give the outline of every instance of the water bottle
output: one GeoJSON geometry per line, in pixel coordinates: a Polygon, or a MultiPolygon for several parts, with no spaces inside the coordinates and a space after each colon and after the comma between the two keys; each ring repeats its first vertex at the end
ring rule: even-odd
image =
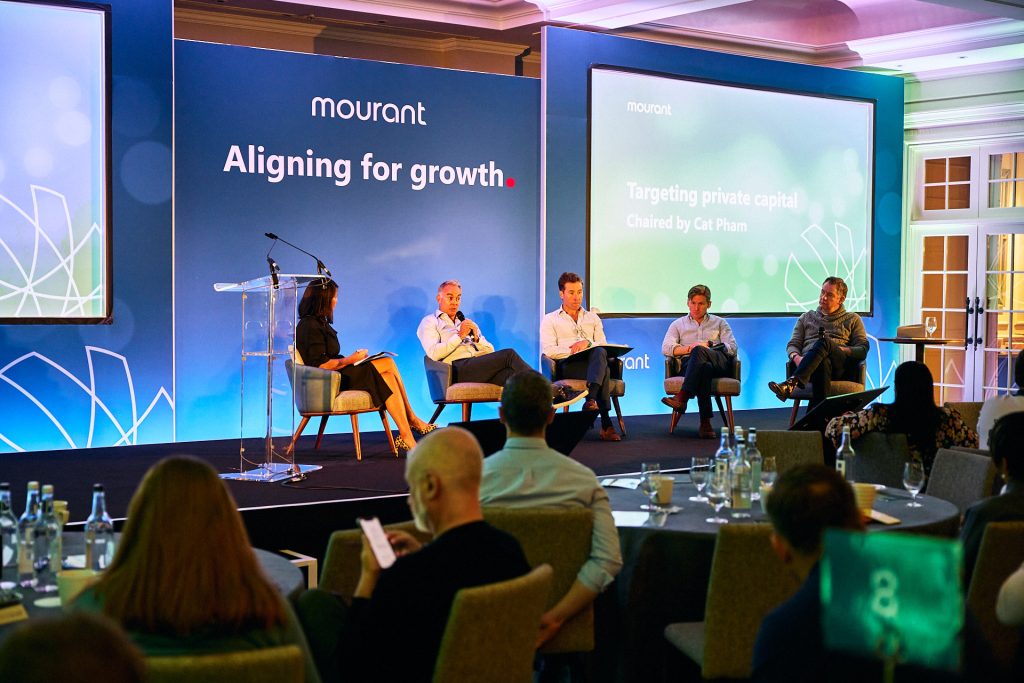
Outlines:
{"type": "Polygon", "coordinates": [[[756,428],[749,428],[747,437],[746,458],[750,465],[751,477],[751,500],[760,500],[761,497],[760,492],[762,457],[757,447],[757,435],[756,428]]]}
{"type": "Polygon", "coordinates": [[[731,505],[734,517],[749,517],[749,513],[742,512],[751,509],[751,471],[749,463],[746,458],[746,444],[742,428],[736,426],[735,431],[736,446],[730,470],[731,505]]]}
{"type": "MultiPolygon", "coordinates": [[[[721,488],[726,490],[729,485],[729,470],[731,462],[734,456],[734,452],[730,445],[730,436],[728,427],[721,427],[720,447],[716,452],[714,458],[713,480],[709,483],[709,487],[716,484],[721,488]]],[[[726,495],[728,505],[728,494],[727,497],[726,495]]]]}
{"type": "Polygon", "coordinates": [[[0,589],[11,589],[17,586],[18,580],[18,550],[19,546],[18,521],[12,510],[10,487],[9,483],[3,481],[0,485],[0,551],[2,551],[2,564],[0,564],[0,589]]]}
{"type": "Polygon", "coordinates": [[[39,483],[35,481],[29,481],[27,487],[27,494],[25,511],[18,520],[18,540],[19,544],[18,561],[18,585],[24,588],[34,588],[36,584],[36,578],[34,566],[34,536],[39,516],[39,483]]]}
{"type": "Polygon", "coordinates": [[[35,588],[39,592],[53,592],[57,590],[56,573],[61,570],[62,554],[61,523],[55,514],[53,502],[54,498],[53,485],[43,485],[42,490],[42,507],[37,519],[34,536],[34,565],[37,582],[35,588]]]}
{"type": "Polygon", "coordinates": [[[835,466],[840,475],[852,483],[853,479],[853,461],[855,454],[851,442],[850,426],[844,426],[842,432],[841,443],[836,452],[835,466]]]}
{"type": "Polygon", "coordinates": [[[93,488],[92,510],[86,522],[85,529],[85,568],[100,571],[105,570],[110,564],[114,555],[115,545],[113,524],[105,508],[105,492],[102,484],[96,483],[93,488]]]}

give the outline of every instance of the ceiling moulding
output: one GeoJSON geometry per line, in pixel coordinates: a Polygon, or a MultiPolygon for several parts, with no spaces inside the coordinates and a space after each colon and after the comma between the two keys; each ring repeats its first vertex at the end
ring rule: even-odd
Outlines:
{"type": "Polygon", "coordinates": [[[751,0],[550,0],[527,0],[542,9],[545,20],[598,27],[608,29],[616,29],[678,16],[745,3],[751,0]]]}
{"type": "Polygon", "coordinates": [[[688,47],[748,56],[837,68],[848,68],[861,66],[861,57],[848,49],[845,43],[817,46],[793,42],[745,37],[711,31],[660,24],[650,24],[630,30],[616,31],[615,35],[688,47]]]}
{"type": "Polygon", "coordinates": [[[542,12],[524,0],[302,0],[302,4],[311,7],[321,7],[383,16],[453,24],[493,30],[503,30],[537,23],[543,20],[542,12]]]}
{"type": "Polygon", "coordinates": [[[874,38],[848,41],[849,48],[859,54],[866,66],[879,67],[912,74],[919,78],[926,72],[940,70],[947,76],[955,64],[951,61],[961,55],[966,56],[967,66],[976,69],[979,63],[991,63],[994,69],[997,62],[1024,58],[1024,21],[1005,19],[992,19],[949,27],[935,28],[874,38]]]}
{"type": "Polygon", "coordinates": [[[923,129],[1012,121],[1019,121],[1024,120],[1024,103],[1006,103],[972,107],[916,112],[906,114],[904,127],[908,130],[923,129]]]}
{"type": "MultiPolygon", "coordinates": [[[[445,53],[454,51],[473,52],[515,57],[521,53],[525,46],[470,38],[422,38],[339,27],[296,20],[292,21],[195,10],[177,10],[174,21],[195,25],[218,27],[336,41],[344,43],[369,45],[392,48],[445,53]]],[[[525,58],[526,63],[540,63],[540,55],[531,55],[525,58]]]]}

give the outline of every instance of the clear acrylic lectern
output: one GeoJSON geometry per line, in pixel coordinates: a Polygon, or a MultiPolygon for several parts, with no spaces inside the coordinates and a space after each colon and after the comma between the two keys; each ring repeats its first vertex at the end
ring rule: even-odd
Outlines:
{"type": "Polygon", "coordinates": [[[305,285],[322,276],[298,274],[280,274],[276,286],[270,275],[238,283],[216,283],[213,288],[219,292],[241,293],[242,302],[240,461],[239,472],[222,473],[220,478],[249,481],[271,482],[304,477],[306,473],[321,469],[320,465],[296,465],[293,453],[287,452],[295,426],[295,406],[292,395],[293,377],[289,377],[286,363],[293,355],[298,301],[305,285]]]}

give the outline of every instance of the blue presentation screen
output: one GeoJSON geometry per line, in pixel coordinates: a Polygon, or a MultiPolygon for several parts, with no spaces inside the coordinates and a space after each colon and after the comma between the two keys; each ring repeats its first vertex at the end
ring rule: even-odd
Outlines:
{"type": "Polygon", "coordinates": [[[870,311],[873,141],[874,103],[864,100],[832,98],[596,67],[590,73],[589,240],[588,276],[590,305],[609,315],[676,315],[685,308],[679,292],[698,282],[711,287],[716,312],[759,315],[792,314],[816,307],[820,283],[827,275],[843,276],[849,287],[846,308],[861,312],[870,311]]]}
{"type": "Polygon", "coordinates": [[[97,322],[109,319],[111,304],[107,138],[108,36],[109,9],[97,7],[0,1],[0,100],[3,104],[0,116],[0,322],[97,322]]]}

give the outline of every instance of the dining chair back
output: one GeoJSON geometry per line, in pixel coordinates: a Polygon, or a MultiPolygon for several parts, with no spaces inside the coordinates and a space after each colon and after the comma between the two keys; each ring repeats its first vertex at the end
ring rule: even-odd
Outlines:
{"type": "Polygon", "coordinates": [[[437,658],[433,678],[433,683],[463,683],[467,681],[486,681],[490,683],[530,683],[533,679],[535,644],[541,617],[551,593],[552,569],[547,565],[540,565],[527,574],[510,580],[461,590],[455,596],[437,658]]]}
{"type": "Polygon", "coordinates": [[[148,683],[302,683],[305,678],[303,655],[299,647],[295,645],[282,646],[212,654],[164,656],[147,657],[148,683]]]}
{"type": "Polygon", "coordinates": [[[999,667],[1007,674],[1014,665],[1014,658],[1022,640],[1020,627],[1006,627],[997,620],[995,606],[999,591],[1003,583],[1024,561],[1024,522],[990,522],[985,528],[977,560],[972,575],[967,597],[967,606],[977,621],[999,667]]]}
{"type": "Polygon", "coordinates": [[[796,465],[803,464],[816,464],[820,465],[824,463],[822,440],[820,433],[812,431],[758,430],[757,435],[757,446],[763,457],[771,456],[776,458],[777,472],[780,474],[796,465]]]}
{"type": "Polygon", "coordinates": [[[676,623],[665,627],[665,637],[684,654],[701,666],[703,679],[748,678],[751,673],[751,664],[756,636],[762,620],[773,609],[792,596],[799,587],[797,579],[782,563],[772,550],[770,542],[771,526],[764,524],[727,524],[719,529],[713,559],[703,622],[676,623]]]}
{"type": "Polygon", "coordinates": [[[901,433],[868,432],[853,440],[851,444],[855,453],[851,470],[853,479],[860,482],[880,484],[896,488],[903,488],[903,471],[910,454],[906,435],[901,433]]]}
{"type": "Polygon", "coordinates": [[[925,492],[929,495],[955,503],[962,514],[975,502],[992,495],[996,472],[996,468],[990,456],[942,448],[937,451],[925,492]]]}
{"type": "MultiPolygon", "coordinates": [[[[362,547],[362,529],[348,529],[333,532],[329,539],[319,579],[318,586],[322,590],[339,595],[346,600],[350,600],[355,590],[361,572],[360,555],[362,547]]],[[[430,540],[431,536],[417,530],[413,521],[401,523],[385,525],[384,530],[400,530],[411,534],[423,543],[430,540]]]]}

